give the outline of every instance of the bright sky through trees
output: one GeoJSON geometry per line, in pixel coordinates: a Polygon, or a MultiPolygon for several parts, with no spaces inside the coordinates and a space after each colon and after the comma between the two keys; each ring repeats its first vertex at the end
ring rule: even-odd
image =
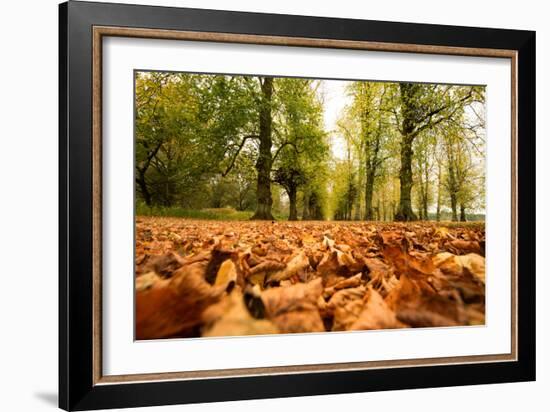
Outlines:
{"type": "Polygon", "coordinates": [[[330,143],[332,152],[335,158],[340,159],[345,159],[345,143],[343,138],[337,127],[337,123],[344,107],[351,104],[352,100],[346,89],[351,82],[342,80],[321,80],[322,85],[319,90],[323,98],[324,106],[323,104],[325,130],[330,131],[331,136],[330,143]]]}

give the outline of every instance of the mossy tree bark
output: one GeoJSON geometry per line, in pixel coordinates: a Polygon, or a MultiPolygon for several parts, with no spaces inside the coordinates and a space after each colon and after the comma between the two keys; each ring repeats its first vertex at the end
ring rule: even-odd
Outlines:
{"type": "Polygon", "coordinates": [[[295,189],[291,189],[288,191],[289,201],[289,216],[288,220],[290,221],[294,221],[298,220],[297,203],[297,190],[295,189]]]}
{"type": "Polygon", "coordinates": [[[401,165],[399,177],[400,183],[400,199],[397,212],[395,216],[395,220],[400,221],[414,221],[418,219],[412,208],[411,193],[413,184],[412,165],[412,159],[413,153],[412,144],[415,136],[405,135],[402,140],[401,145],[401,165]]]}
{"type": "Polygon", "coordinates": [[[259,113],[259,155],[255,166],[257,173],[257,203],[256,210],[251,219],[256,220],[274,220],[272,213],[271,174],[272,162],[272,119],[271,109],[273,89],[273,78],[266,77],[261,80],[262,101],[259,113]]]}

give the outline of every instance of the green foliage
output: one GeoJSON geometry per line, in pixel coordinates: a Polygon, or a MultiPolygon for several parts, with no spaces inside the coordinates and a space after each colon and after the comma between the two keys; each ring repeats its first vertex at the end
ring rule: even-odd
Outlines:
{"type": "Polygon", "coordinates": [[[322,80],[279,78],[272,79],[272,96],[268,100],[263,96],[262,77],[151,72],[137,72],[135,80],[135,169],[138,214],[175,216],[210,219],[249,219],[262,202],[258,200],[259,177],[263,171],[272,200],[271,211],[276,218],[302,219],[389,220],[403,213],[424,219],[471,217],[484,210],[484,91],[483,87],[357,81],[348,83],[349,104],[341,111],[336,130],[325,130],[322,80]],[[269,113],[269,149],[261,153],[261,117],[269,113]],[[336,158],[332,150],[336,140],[344,143],[345,158],[336,158]],[[404,202],[409,204],[409,211],[403,209],[404,202]]]}
{"type": "Polygon", "coordinates": [[[327,164],[330,150],[327,139],[327,134],[323,129],[323,111],[322,104],[316,92],[319,82],[305,79],[277,79],[277,96],[279,104],[279,111],[275,117],[276,121],[275,132],[278,148],[274,156],[274,167],[273,180],[284,188],[289,199],[290,209],[289,218],[294,220],[298,218],[297,192],[300,188],[302,192],[301,210],[303,219],[324,219],[326,215],[326,194],[321,180],[326,176],[327,164]]]}
{"type": "Polygon", "coordinates": [[[137,185],[141,195],[147,203],[168,206],[178,204],[191,208],[200,207],[205,201],[204,196],[195,196],[199,192],[211,190],[213,176],[222,171],[245,133],[249,133],[255,113],[253,100],[247,91],[249,79],[244,77],[208,76],[173,73],[144,73],[138,72],[136,76],[136,161],[137,177],[144,182],[137,185]]]}

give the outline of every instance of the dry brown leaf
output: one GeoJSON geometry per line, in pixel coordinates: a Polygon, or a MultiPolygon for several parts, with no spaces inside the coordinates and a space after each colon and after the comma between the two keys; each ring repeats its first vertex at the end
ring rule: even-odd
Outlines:
{"type": "Polygon", "coordinates": [[[360,299],[362,300],[366,292],[365,286],[359,286],[359,287],[343,289],[336,292],[332,296],[328,302],[328,306],[329,310],[335,309],[337,307],[342,305],[348,301],[360,299]]]}
{"type": "Polygon", "coordinates": [[[469,241],[458,239],[448,242],[448,249],[456,254],[465,254],[470,253],[483,254],[479,241],[469,241]]]}
{"type": "Polygon", "coordinates": [[[264,244],[259,244],[257,245],[251,249],[251,252],[259,256],[263,257],[267,255],[267,249],[264,244]]]}
{"type": "Polygon", "coordinates": [[[276,272],[269,273],[266,278],[266,283],[279,282],[283,280],[286,280],[294,276],[302,277],[308,269],[310,269],[309,259],[303,250],[296,255],[290,259],[285,268],[276,272]]]}
{"type": "Polygon", "coordinates": [[[462,255],[458,256],[445,252],[437,255],[433,258],[434,263],[440,270],[450,285],[461,293],[462,299],[466,302],[484,302],[485,294],[485,260],[482,256],[475,254],[462,255]]]}
{"type": "Polygon", "coordinates": [[[266,309],[267,318],[272,320],[282,333],[320,332],[325,330],[324,326],[317,307],[317,302],[322,292],[322,286],[321,279],[317,279],[305,284],[300,283],[295,285],[283,288],[271,288],[262,292],[262,300],[266,309]]]}
{"type": "Polygon", "coordinates": [[[332,331],[340,331],[349,330],[351,327],[357,320],[363,308],[363,304],[362,299],[357,299],[355,300],[348,301],[344,304],[336,307],[333,311],[332,331]]]}
{"type": "Polygon", "coordinates": [[[301,238],[301,242],[303,246],[309,246],[313,245],[319,241],[315,238],[315,237],[310,234],[306,233],[301,238]]]}
{"type": "Polygon", "coordinates": [[[139,292],[150,289],[152,287],[162,280],[162,278],[158,276],[155,272],[149,272],[139,276],[136,278],[135,287],[136,292],[139,292]]]}
{"type": "Polygon", "coordinates": [[[360,314],[363,304],[363,298],[366,292],[366,288],[363,285],[358,287],[339,290],[334,294],[328,302],[325,313],[329,317],[333,317],[332,330],[345,330],[352,325],[360,314]]]}
{"type": "Polygon", "coordinates": [[[213,287],[205,279],[205,271],[209,260],[203,260],[184,266],[177,270],[169,280],[165,281],[161,287],[154,287],[136,293],[136,339],[154,339],[181,336],[193,336],[194,328],[200,325],[202,311],[211,304],[217,302],[225,292],[225,287],[213,287]]]}
{"type": "Polygon", "coordinates": [[[467,323],[467,319],[462,302],[451,297],[445,296],[438,294],[428,282],[412,279],[405,275],[400,278],[399,283],[388,295],[385,300],[389,308],[394,311],[400,321],[411,326],[416,327],[455,326],[467,323]]]}
{"type": "Polygon", "coordinates": [[[351,330],[366,330],[402,328],[407,326],[398,320],[395,313],[390,309],[380,294],[373,289],[369,288],[364,298],[364,304],[361,311],[356,320],[349,328],[351,330]]]}
{"type": "MultiPolygon", "coordinates": [[[[397,318],[414,326],[483,324],[485,320],[485,261],[483,257],[485,245],[484,224],[468,223],[438,224],[431,222],[397,223],[333,222],[251,222],[195,221],[185,219],[140,217],[136,221],[136,299],[139,303],[139,325],[147,325],[147,316],[158,317],[158,331],[149,331],[150,337],[199,336],[203,301],[206,309],[225,297],[224,290],[244,290],[245,305],[258,316],[265,310],[261,296],[267,292],[284,295],[302,283],[311,284],[313,280],[321,279],[325,288],[310,304],[322,316],[322,330],[347,330],[367,306],[371,294],[377,292],[391,311],[395,309],[397,318]],[[196,283],[187,285],[191,295],[180,300],[180,292],[172,277],[184,269],[188,271],[201,265],[196,283]],[[337,294],[359,288],[362,284],[360,295],[337,294]],[[143,301],[154,309],[145,316],[143,301]],[[195,308],[185,308],[194,298],[199,302],[195,308]],[[217,288],[220,297],[209,301],[217,288]],[[366,294],[365,286],[374,291],[366,294]]],[[[297,330],[300,317],[308,311],[294,310],[298,304],[292,303],[277,317],[297,330]]],[[[306,320],[315,318],[313,330],[321,329],[319,318],[308,314],[306,320]]],[[[294,302],[294,298],[285,299],[287,303],[294,302]]],[[[189,284],[193,276],[186,277],[189,284]]]]}
{"type": "Polygon", "coordinates": [[[152,256],[143,263],[139,269],[138,267],[137,273],[143,273],[154,272],[160,276],[164,278],[168,278],[172,276],[173,272],[180,268],[185,262],[182,258],[175,253],[172,252],[165,255],[156,256],[152,256]]]}
{"type": "Polygon", "coordinates": [[[266,274],[272,273],[274,272],[278,272],[282,270],[286,267],[285,263],[273,260],[266,260],[251,268],[249,273],[252,275],[261,273],[266,274]]]}
{"type": "Polygon", "coordinates": [[[460,256],[459,259],[461,264],[464,269],[470,273],[475,276],[481,281],[485,284],[485,258],[479,255],[474,253],[469,254],[460,256]]]}
{"type": "Polygon", "coordinates": [[[384,248],[383,252],[385,260],[391,262],[395,268],[396,274],[399,278],[402,275],[406,275],[416,277],[423,277],[427,275],[433,274],[436,269],[429,254],[425,254],[417,253],[413,254],[403,251],[401,247],[393,246],[388,246],[384,248]]]}
{"type": "Polygon", "coordinates": [[[225,290],[230,289],[237,283],[237,272],[235,264],[230,259],[226,259],[221,265],[218,271],[214,285],[215,286],[224,288],[225,290]]]}
{"type": "Polygon", "coordinates": [[[212,305],[205,310],[202,315],[203,324],[202,335],[206,337],[221,336],[235,336],[256,335],[275,334],[280,332],[276,326],[270,321],[266,319],[256,319],[251,315],[244,302],[243,294],[238,290],[233,290],[230,295],[226,296],[219,302],[212,305]]]}
{"type": "Polygon", "coordinates": [[[209,283],[213,285],[218,275],[218,272],[223,262],[231,258],[234,254],[234,252],[230,250],[224,250],[216,246],[212,251],[207,266],[205,270],[205,280],[209,283]]]}
{"type": "Polygon", "coordinates": [[[356,287],[361,285],[362,281],[362,277],[361,273],[356,275],[349,278],[345,278],[332,286],[324,289],[323,296],[327,299],[331,297],[336,291],[347,288],[351,288],[356,287]]]}
{"type": "Polygon", "coordinates": [[[435,265],[445,273],[450,273],[458,275],[462,275],[464,271],[468,272],[484,283],[485,283],[485,258],[477,254],[473,253],[465,255],[455,255],[445,252],[446,253],[441,253],[435,256],[433,260],[435,265]]]}
{"type": "Polygon", "coordinates": [[[364,258],[363,260],[368,270],[370,277],[380,276],[387,277],[391,274],[391,268],[385,263],[381,260],[376,258],[364,258]]]}
{"type": "Polygon", "coordinates": [[[335,245],[335,241],[325,235],[323,238],[322,244],[323,248],[331,252],[335,245]]]}

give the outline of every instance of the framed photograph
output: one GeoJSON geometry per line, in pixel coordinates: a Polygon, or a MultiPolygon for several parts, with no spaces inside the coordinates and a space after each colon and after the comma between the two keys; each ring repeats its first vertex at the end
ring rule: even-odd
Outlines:
{"type": "Polygon", "coordinates": [[[60,143],[59,404],[66,411],[523,381],[535,380],[535,32],[523,31],[69,1],[60,5],[60,143]]]}

